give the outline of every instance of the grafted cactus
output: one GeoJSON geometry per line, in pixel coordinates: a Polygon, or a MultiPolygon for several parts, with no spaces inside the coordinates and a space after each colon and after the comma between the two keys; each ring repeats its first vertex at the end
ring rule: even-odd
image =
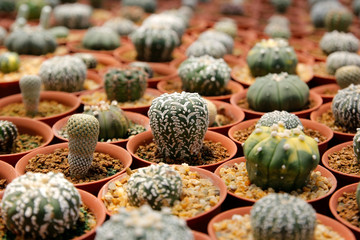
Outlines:
{"type": "Polygon", "coordinates": [[[87,49],[96,50],[113,50],[117,48],[121,45],[121,41],[119,37],[115,31],[107,27],[91,27],[85,34],[82,40],[82,46],[87,49]]]}
{"type": "Polygon", "coordinates": [[[14,52],[6,52],[0,55],[0,72],[4,73],[8,73],[13,72],[18,70],[20,66],[20,59],[18,54],[14,52]]]}
{"type": "Polygon", "coordinates": [[[25,107],[26,113],[26,115],[30,117],[34,117],[37,113],[38,111],[38,107],[40,99],[41,83],[42,85],[41,79],[39,76],[35,75],[26,75],[21,78],[19,82],[21,92],[22,96],[22,100],[25,107]]]}
{"type": "Polygon", "coordinates": [[[148,74],[148,78],[153,78],[154,74],[154,72],[152,68],[149,63],[136,61],[134,62],[132,62],[128,65],[133,68],[137,68],[144,71],[144,72],[148,74]]]}
{"type": "Polygon", "coordinates": [[[324,34],[320,41],[320,47],[323,52],[327,55],[328,55],[334,52],[340,51],[353,52],[357,52],[359,48],[359,40],[351,33],[338,32],[337,30],[330,32],[324,34]]]}
{"type": "Polygon", "coordinates": [[[337,69],[335,73],[335,76],[337,84],[339,85],[341,89],[348,87],[351,84],[357,85],[360,84],[360,67],[353,65],[349,65],[351,66],[344,66],[337,69]]]}
{"type": "Polygon", "coordinates": [[[65,26],[71,29],[85,29],[89,27],[91,23],[90,24],[90,20],[92,13],[92,9],[89,5],[77,3],[71,3],[73,4],[68,3],[70,4],[65,4],[56,6],[54,9],[54,17],[57,25],[60,25],[65,26]]]}
{"type": "Polygon", "coordinates": [[[98,62],[96,58],[95,56],[94,58],[94,55],[87,53],[78,53],[73,55],[81,59],[85,64],[88,69],[93,69],[97,67],[98,62]]]}
{"type": "Polygon", "coordinates": [[[4,120],[0,120],[0,152],[3,153],[9,153],[11,152],[14,145],[16,139],[18,135],[18,130],[16,126],[16,125],[9,121],[4,120]]]}
{"type": "Polygon", "coordinates": [[[208,30],[200,34],[198,39],[200,40],[205,39],[212,39],[216,40],[220,42],[224,45],[226,49],[228,54],[233,54],[234,42],[233,38],[229,35],[223,32],[215,30],[208,30]]]}
{"type": "Polygon", "coordinates": [[[258,125],[262,126],[266,126],[270,127],[274,125],[274,124],[278,124],[282,126],[286,129],[291,129],[296,128],[299,126],[303,127],[303,126],[299,118],[294,114],[290,113],[286,111],[278,111],[277,110],[270,112],[266,113],[261,117],[257,123],[258,125]]]}
{"type": "Polygon", "coordinates": [[[194,42],[187,48],[186,52],[186,56],[189,57],[191,56],[196,57],[200,57],[206,55],[216,58],[223,58],[226,53],[226,49],[222,43],[216,40],[212,39],[206,39],[208,40],[202,39],[204,40],[198,40],[194,42]]]}
{"type": "Polygon", "coordinates": [[[348,10],[344,8],[339,8],[341,9],[335,9],[330,11],[326,14],[325,21],[325,27],[328,31],[339,30],[337,31],[347,32],[350,25],[351,25],[353,17],[351,12],[348,10]]]}
{"type": "Polygon", "coordinates": [[[356,53],[347,52],[343,51],[338,51],[333,53],[332,53],[327,57],[326,64],[326,68],[327,72],[331,75],[334,75],[337,69],[341,67],[351,65],[355,65],[360,67],[360,56],[356,53]]]}

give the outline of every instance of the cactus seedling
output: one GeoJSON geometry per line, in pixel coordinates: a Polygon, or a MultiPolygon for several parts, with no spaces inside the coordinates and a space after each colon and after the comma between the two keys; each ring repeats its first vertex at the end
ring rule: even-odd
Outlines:
{"type": "Polygon", "coordinates": [[[25,108],[27,117],[28,116],[33,117],[37,114],[38,110],[38,107],[40,99],[41,83],[41,79],[39,76],[35,75],[26,75],[21,78],[19,82],[20,88],[21,90],[22,98],[25,108]]]}
{"type": "Polygon", "coordinates": [[[18,131],[16,125],[9,121],[4,120],[0,120],[0,153],[10,153],[14,145],[14,143],[18,135],[18,131]]]}

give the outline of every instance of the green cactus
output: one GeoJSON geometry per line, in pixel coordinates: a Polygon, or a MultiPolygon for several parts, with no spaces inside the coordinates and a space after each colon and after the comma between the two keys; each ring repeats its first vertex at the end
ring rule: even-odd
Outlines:
{"type": "Polygon", "coordinates": [[[330,32],[324,34],[320,41],[320,47],[323,52],[327,55],[337,51],[341,51],[352,52],[356,53],[358,51],[359,47],[359,40],[351,33],[338,32],[337,30],[330,32]]]}
{"type": "Polygon", "coordinates": [[[70,173],[72,176],[79,177],[86,175],[92,163],[93,159],[93,155],[97,142],[99,134],[100,127],[99,122],[94,116],[86,114],[73,114],[69,119],[67,123],[67,131],[69,142],[69,149],[68,160],[70,168],[70,173]]]}
{"type": "Polygon", "coordinates": [[[157,0],[122,0],[122,6],[137,6],[143,8],[145,12],[150,13],[152,13],[156,11],[157,7],[157,0]]]}
{"type": "Polygon", "coordinates": [[[15,4],[16,4],[14,0],[0,0],[0,12],[13,12],[15,9],[15,4]]]}
{"type": "Polygon", "coordinates": [[[209,39],[213,39],[218,41],[222,43],[225,47],[227,51],[227,54],[231,54],[233,53],[234,45],[234,39],[229,35],[223,32],[214,30],[208,30],[200,34],[198,40],[209,39]]]}
{"type": "Polygon", "coordinates": [[[335,74],[337,69],[341,67],[351,65],[355,65],[360,67],[360,56],[356,53],[347,52],[343,51],[338,51],[333,53],[332,53],[327,57],[326,62],[326,70],[328,74],[333,75],[335,74]]]}
{"type": "Polygon", "coordinates": [[[250,212],[251,226],[254,240],[269,240],[273,239],[280,240],[305,240],[314,239],[315,227],[317,222],[316,217],[316,213],[312,206],[302,199],[286,193],[282,194],[278,194],[272,193],[256,202],[250,212]]]}
{"type": "Polygon", "coordinates": [[[216,120],[217,113],[217,109],[215,104],[209,100],[204,98],[204,99],[207,103],[208,110],[209,116],[209,124],[208,126],[210,127],[214,125],[216,120]]]}
{"type": "Polygon", "coordinates": [[[163,207],[170,207],[174,205],[175,201],[179,200],[181,196],[182,190],[182,180],[180,174],[174,169],[168,165],[165,164],[161,165],[151,165],[147,167],[141,168],[136,172],[131,175],[127,183],[126,191],[130,204],[133,206],[139,207],[147,203],[151,208],[155,210],[159,210],[163,207]]]}
{"type": "Polygon", "coordinates": [[[189,92],[196,92],[201,95],[208,96],[215,96],[223,94],[226,87],[230,79],[230,74],[231,70],[230,68],[223,59],[216,59],[210,56],[205,55],[200,57],[191,57],[184,61],[180,66],[178,70],[179,76],[181,78],[183,90],[189,92]]]}
{"type": "Polygon", "coordinates": [[[358,183],[356,190],[356,201],[359,209],[360,211],[360,183],[358,183]]]}
{"type": "Polygon", "coordinates": [[[143,8],[136,6],[123,6],[120,10],[121,16],[132,21],[136,23],[141,21],[144,17],[144,13],[145,15],[143,8]]]}
{"type": "Polygon", "coordinates": [[[42,8],[46,6],[46,0],[16,0],[17,8],[19,8],[22,4],[26,4],[28,7],[29,11],[28,18],[31,19],[39,19],[40,17],[42,8]]]}
{"type": "Polygon", "coordinates": [[[87,53],[77,53],[73,56],[80,58],[85,64],[88,70],[89,69],[95,69],[97,67],[98,63],[97,59],[94,56],[94,55],[87,53]]]}
{"type": "Polygon", "coordinates": [[[310,177],[311,172],[315,169],[319,162],[320,158],[317,142],[312,138],[306,135],[301,131],[301,127],[295,128],[290,130],[278,125],[273,125],[272,127],[258,126],[247,139],[243,146],[244,155],[246,159],[246,167],[249,177],[251,183],[263,189],[271,187],[276,191],[281,190],[288,192],[299,189],[305,186],[310,177]]]}
{"type": "Polygon", "coordinates": [[[124,208],[121,208],[118,213],[111,216],[109,221],[105,222],[102,226],[97,229],[95,240],[122,240],[124,239],[129,240],[148,239],[146,240],[155,239],[171,239],[194,240],[194,238],[190,228],[186,224],[185,220],[179,218],[171,214],[168,210],[164,209],[161,211],[154,211],[149,206],[145,205],[137,209],[129,211],[124,208]]]}
{"type": "Polygon", "coordinates": [[[341,9],[335,9],[330,11],[326,14],[325,21],[325,27],[328,31],[339,30],[337,31],[347,32],[352,22],[353,17],[351,12],[348,10],[344,8],[339,8],[341,9]]]}
{"type": "Polygon", "coordinates": [[[278,38],[289,39],[291,35],[291,33],[289,27],[281,25],[275,24],[269,24],[265,27],[264,31],[269,37],[274,38],[278,38]]]}
{"type": "Polygon", "coordinates": [[[26,113],[26,115],[30,117],[34,117],[37,113],[38,111],[38,107],[40,99],[41,83],[42,85],[41,79],[39,76],[35,75],[25,75],[20,79],[19,83],[22,96],[22,100],[25,107],[26,113]]]}
{"type": "Polygon", "coordinates": [[[271,4],[275,7],[276,11],[280,13],[285,13],[290,5],[291,5],[292,1],[293,0],[271,0],[271,4]]]}
{"type": "Polygon", "coordinates": [[[149,63],[136,61],[134,62],[132,62],[128,65],[132,68],[137,68],[144,71],[144,72],[148,74],[148,78],[153,78],[154,76],[154,72],[152,68],[149,63]]]}
{"type": "Polygon", "coordinates": [[[80,58],[73,56],[68,55],[64,56],[57,56],[47,60],[43,62],[40,68],[39,73],[43,83],[45,89],[48,90],[56,91],[75,92],[83,90],[83,86],[87,75],[87,69],[85,64],[80,58]]]}
{"type": "MultiPolygon", "coordinates": [[[[229,2],[223,2],[221,5],[220,11],[222,14],[229,15],[244,15],[244,7],[242,1],[238,3],[233,1],[229,2]]],[[[182,0],[184,1],[186,0],[182,0]]]]}
{"type": "Polygon", "coordinates": [[[6,52],[0,55],[0,72],[4,73],[8,73],[17,71],[19,69],[20,65],[20,59],[18,54],[14,52],[6,52]]]}
{"type": "Polygon", "coordinates": [[[87,49],[96,50],[113,50],[117,48],[121,45],[121,41],[119,37],[116,32],[115,33],[112,29],[105,27],[92,27],[87,31],[82,40],[82,46],[87,49]]]}
{"type": "Polygon", "coordinates": [[[341,89],[348,87],[351,84],[357,85],[360,84],[360,67],[353,65],[349,65],[351,66],[346,66],[338,68],[335,73],[335,76],[337,84],[339,85],[341,89]]]}
{"type": "Polygon", "coordinates": [[[268,112],[276,110],[295,111],[301,110],[308,102],[309,98],[309,87],[298,76],[294,75],[290,75],[286,73],[282,73],[278,74],[269,74],[265,76],[256,78],[255,82],[248,88],[247,96],[246,97],[250,108],[256,111],[264,112],[268,112]]]}
{"type": "Polygon", "coordinates": [[[290,24],[288,19],[284,16],[276,15],[271,16],[268,20],[268,24],[273,24],[280,25],[285,27],[289,27],[290,24]]]}
{"type": "Polygon", "coordinates": [[[216,58],[223,58],[226,53],[227,53],[226,49],[222,43],[216,40],[212,39],[206,39],[208,40],[202,39],[204,40],[198,40],[194,42],[187,48],[186,52],[186,56],[188,57],[192,56],[193,57],[200,57],[206,55],[216,58]]]}
{"type": "Polygon", "coordinates": [[[360,0],[354,0],[352,3],[352,7],[353,11],[356,16],[359,16],[360,12],[360,0]]]}
{"type": "Polygon", "coordinates": [[[169,157],[173,159],[180,159],[181,161],[189,159],[194,156],[198,155],[202,147],[204,138],[208,127],[209,119],[207,104],[204,99],[200,97],[197,93],[189,93],[183,92],[181,93],[164,94],[153,100],[148,113],[151,129],[154,136],[154,140],[160,152],[165,158],[169,157]]]}
{"type": "Polygon", "coordinates": [[[127,36],[136,30],[137,26],[132,21],[125,18],[115,17],[117,18],[113,18],[104,23],[103,26],[106,27],[110,28],[114,31],[120,36],[127,36]]]}
{"type": "Polygon", "coordinates": [[[313,24],[316,28],[320,28],[325,26],[325,19],[328,12],[332,10],[340,9],[344,8],[339,1],[320,1],[316,3],[315,3],[311,9],[310,13],[310,17],[313,24]]]}
{"type": "Polygon", "coordinates": [[[149,16],[149,17],[145,19],[142,25],[143,26],[147,27],[147,26],[151,27],[152,26],[164,26],[169,28],[175,31],[180,39],[181,39],[185,31],[186,27],[186,25],[184,21],[178,16],[173,14],[166,13],[162,13],[160,14],[153,14],[149,16]]]}
{"type": "Polygon", "coordinates": [[[287,41],[283,39],[269,39],[267,40],[263,39],[262,41],[257,43],[248,53],[247,58],[247,63],[251,72],[254,77],[263,76],[269,73],[277,73],[286,72],[290,74],[295,74],[298,61],[296,54],[293,48],[289,46],[287,41]]]}
{"type": "Polygon", "coordinates": [[[67,27],[71,29],[84,29],[88,28],[91,24],[90,19],[91,19],[92,11],[93,10],[89,5],[77,3],[72,3],[74,4],[67,4],[59,5],[54,8],[54,16],[56,24],[59,25],[67,27]]]}
{"type": "Polygon", "coordinates": [[[354,153],[359,163],[360,163],[360,128],[357,128],[357,131],[353,139],[353,147],[354,153]]]}
{"type": "Polygon", "coordinates": [[[6,36],[7,36],[7,32],[6,29],[0,26],[0,46],[2,46],[4,44],[6,36]]]}
{"type": "Polygon", "coordinates": [[[278,124],[282,126],[286,129],[290,129],[297,128],[299,125],[302,129],[303,126],[298,116],[295,115],[286,111],[278,111],[277,110],[270,112],[266,113],[261,117],[257,123],[257,125],[262,126],[266,126],[270,127],[275,124],[278,124]]]}
{"type": "Polygon", "coordinates": [[[136,68],[132,68],[120,69],[112,68],[114,69],[109,69],[106,73],[104,77],[105,81],[104,86],[107,97],[109,101],[115,100],[119,102],[135,101],[141,98],[144,94],[147,87],[147,78],[148,80],[147,74],[143,71],[136,68]]]}
{"type": "Polygon", "coordinates": [[[232,37],[233,38],[235,38],[237,35],[238,29],[237,31],[237,26],[236,22],[231,19],[224,19],[226,20],[222,20],[215,23],[213,27],[214,29],[214,30],[225,33],[232,37]]]}
{"type": "Polygon", "coordinates": [[[18,130],[16,126],[16,125],[9,121],[4,120],[0,120],[0,153],[10,153],[12,150],[16,139],[18,135],[18,130]]]}
{"type": "Polygon", "coordinates": [[[60,38],[65,38],[69,36],[69,29],[67,27],[61,26],[55,26],[57,27],[53,27],[49,29],[48,28],[48,32],[57,39],[60,38]]]}

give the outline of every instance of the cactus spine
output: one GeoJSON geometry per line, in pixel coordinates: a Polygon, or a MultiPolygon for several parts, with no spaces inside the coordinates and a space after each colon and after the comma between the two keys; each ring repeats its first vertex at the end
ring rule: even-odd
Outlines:
{"type": "Polygon", "coordinates": [[[16,125],[9,121],[4,120],[0,120],[0,153],[9,153],[11,152],[14,145],[16,139],[18,135],[18,131],[16,125]]]}
{"type": "Polygon", "coordinates": [[[339,85],[341,89],[348,87],[351,84],[357,85],[360,84],[360,67],[353,65],[349,65],[351,66],[344,66],[337,69],[335,73],[335,76],[337,84],[339,85]]]}
{"type": "Polygon", "coordinates": [[[26,115],[30,117],[34,117],[37,113],[38,111],[38,107],[40,99],[41,83],[42,85],[41,79],[39,76],[35,75],[26,75],[21,78],[19,82],[21,92],[22,96],[22,100],[24,104],[26,112],[26,115]]]}
{"type": "Polygon", "coordinates": [[[303,126],[299,118],[294,114],[290,113],[286,111],[278,111],[277,110],[270,112],[266,113],[261,117],[257,123],[258,125],[262,126],[266,126],[270,127],[276,124],[282,125],[285,129],[291,129],[296,128],[299,126],[303,126]]]}

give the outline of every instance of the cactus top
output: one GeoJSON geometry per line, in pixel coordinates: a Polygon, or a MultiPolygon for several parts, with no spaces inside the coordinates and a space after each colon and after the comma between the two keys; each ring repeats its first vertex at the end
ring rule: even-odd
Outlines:
{"type": "Polygon", "coordinates": [[[303,126],[299,118],[294,114],[290,113],[286,111],[278,111],[277,110],[270,112],[266,113],[261,117],[257,123],[261,126],[266,126],[270,127],[274,124],[276,124],[283,125],[285,129],[290,129],[295,128],[299,126],[303,126]]]}
{"type": "Polygon", "coordinates": [[[54,13],[55,17],[64,17],[70,15],[74,15],[86,17],[90,17],[92,13],[92,9],[93,10],[91,6],[85,4],[75,3],[67,3],[69,4],[64,4],[56,6],[54,9],[54,13]]]}
{"type": "Polygon", "coordinates": [[[359,40],[351,33],[349,33],[339,32],[335,30],[335,31],[325,33],[321,40],[320,41],[320,48],[327,54],[331,54],[332,52],[339,51],[357,52],[359,48],[359,40]]]}
{"type": "Polygon", "coordinates": [[[282,39],[262,39],[260,42],[256,43],[255,47],[270,48],[277,48],[290,47],[287,40],[282,39]]]}
{"type": "Polygon", "coordinates": [[[207,30],[199,35],[199,40],[204,39],[214,39],[220,42],[224,45],[227,50],[228,55],[229,54],[232,54],[234,45],[234,41],[232,37],[226,33],[214,30],[207,30]]]}
{"type": "Polygon", "coordinates": [[[186,26],[184,22],[180,17],[173,14],[164,13],[160,14],[153,14],[143,21],[143,26],[162,25],[166,27],[168,27],[172,29],[177,33],[179,38],[181,38],[186,28],[186,26]]]}
{"type": "Polygon", "coordinates": [[[142,26],[140,27],[131,34],[130,35],[131,40],[134,44],[138,39],[150,39],[145,41],[145,45],[147,46],[151,46],[152,45],[154,40],[157,39],[164,39],[163,45],[164,44],[166,48],[169,48],[173,46],[173,45],[177,46],[180,44],[180,40],[176,32],[172,29],[168,27],[161,25],[148,25],[146,26],[142,26]]]}

